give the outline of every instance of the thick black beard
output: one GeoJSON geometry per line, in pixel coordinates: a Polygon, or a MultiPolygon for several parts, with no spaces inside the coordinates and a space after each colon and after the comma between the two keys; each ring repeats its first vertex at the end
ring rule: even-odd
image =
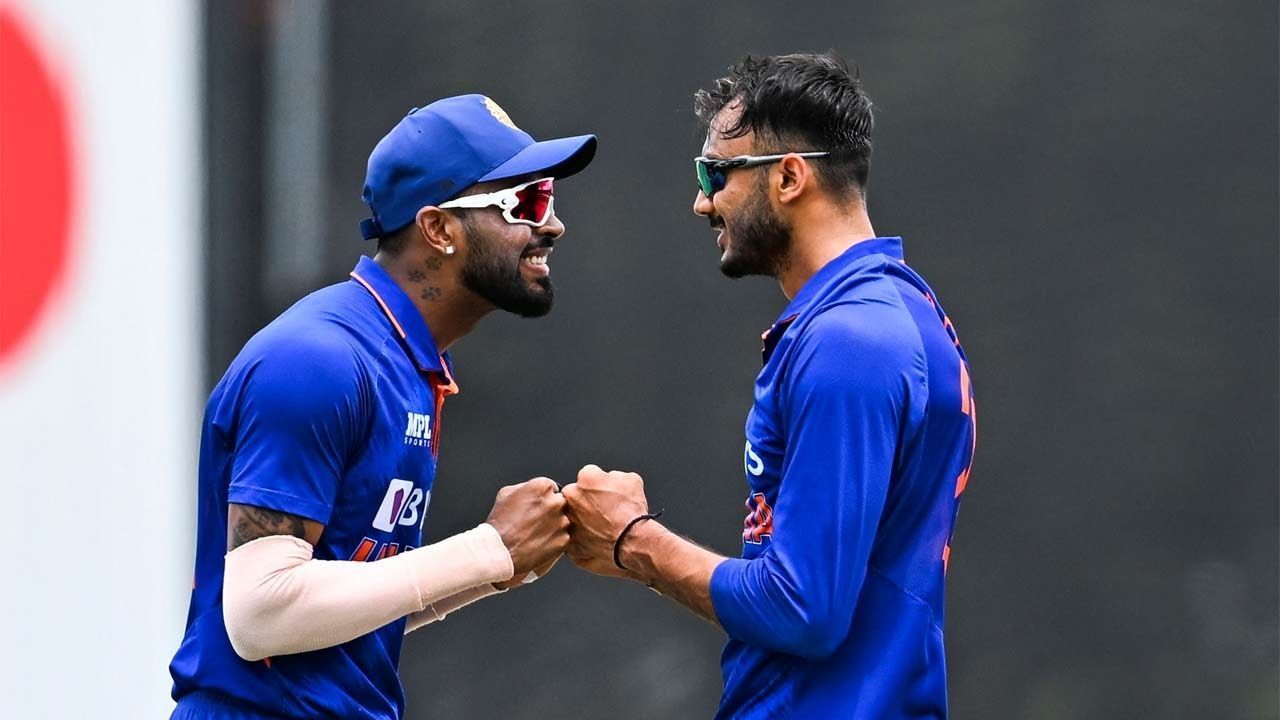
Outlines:
{"type": "Polygon", "coordinates": [[[720,265],[720,270],[725,276],[735,279],[756,275],[776,277],[785,269],[791,247],[791,228],[774,214],[767,200],[765,182],[759,182],[749,201],[740,209],[739,220],[734,222],[724,219],[731,243],[731,253],[720,265]]]}
{"type": "Polygon", "coordinates": [[[549,276],[535,279],[538,290],[532,289],[520,271],[520,257],[512,258],[501,251],[496,243],[490,241],[480,229],[473,226],[468,228],[468,256],[463,268],[461,278],[463,285],[499,309],[527,318],[546,316],[552,308],[554,300],[554,291],[549,276]]]}

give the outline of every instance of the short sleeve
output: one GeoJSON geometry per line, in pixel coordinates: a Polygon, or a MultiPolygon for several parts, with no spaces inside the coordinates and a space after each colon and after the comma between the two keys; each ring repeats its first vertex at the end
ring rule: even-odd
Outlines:
{"type": "Polygon", "coordinates": [[[256,358],[249,363],[237,400],[236,421],[232,436],[234,457],[228,494],[228,502],[264,507],[328,524],[344,468],[367,428],[368,403],[362,401],[366,378],[355,352],[343,338],[313,337],[293,342],[265,341],[256,358]]]}

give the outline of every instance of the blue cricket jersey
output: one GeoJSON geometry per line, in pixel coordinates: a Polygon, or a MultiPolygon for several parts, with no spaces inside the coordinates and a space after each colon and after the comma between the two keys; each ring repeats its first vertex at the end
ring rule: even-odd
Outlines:
{"type": "Polygon", "coordinates": [[[730,638],[722,655],[724,690],[717,718],[860,718],[942,718],[946,716],[943,590],[951,533],[976,443],[975,409],[966,360],[951,324],[926,282],[904,264],[900,238],[878,238],[857,244],[825,266],[805,284],[764,337],[764,366],[755,383],[755,400],[746,423],[745,473],[749,488],[742,558],[726,560],[714,570],[710,590],[717,617],[730,638]]]}
{"type": "Polygon", "coordinates": [[[441,412],[445,396],[456,392],[447,358],[438,353],[421,313],[390,277],[369,258],[361,258],[349,281],[312,292],[255,335],[243,348],[211,395],[204,415],[199,462],[198,517],[195,577],[184,639],[170,666],[180,711],[191,706],[229,708],[225,716],[287,718],[401,718],[405,701],[397,670],[405,623],[404,618],[339,646],[250,663],[237,656],[229,642],[222,613],[223,570],[227,543],[228,503],[258,506],[312,519],[326,526],[314,553],[316,559],[375,561],[419,546],[435,475],[441,412]]]}

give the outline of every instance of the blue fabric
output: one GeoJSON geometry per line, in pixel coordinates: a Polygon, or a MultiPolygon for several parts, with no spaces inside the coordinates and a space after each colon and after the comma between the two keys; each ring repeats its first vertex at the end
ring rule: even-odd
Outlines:
{"type": "Polygon", "coordinates": [[[421,207],[440,203],[455,196],[477,182],[504,179],[536,172],[561,179],[584,169],[594,156],[597,140],[593,134],[538,142],[514,125],[504,111],[484,95],[471,94],[441,99],[423,108],[414,108],[376,145],[369,158],[362,197],[374,216],[361,222],[361,233],[365,240],[387,235],[411,223],[421,207]]]}
{"type": "Polygon", "coordinates": [[[195,576],[185,636],[170,666],[179,707],[205,711],[225,701],[241,710],[275,718],[402,718],[404,698],[397,671],[405,621],[400,620],[336,647],[249,663],[236,656],[228,640],[221,605],[229,503],[252,505],[306,517],[326,525],[314,554],[317,559],[374,561],[421,545],[422,526],[433,490],[443,397],[454,390],[449,361],[438,353],[423,318],[397,285],[372,261],[363,257],[348,281],[308,295],[254,336],[241,351],[209,398],[204,418],[200,452],[195,576]]]}
{"type": "Polygon", "coordinates": [[[717,616],[730,638],[721,657],[725,686],[718,718],[941,718],[946,716],[943,603],[944,565],[958,505],[958,488],[971,463],[976,429],[966,360],[949,322],[925,281],[904,264],[899,238],[878,238],[855,245],[808,280],[765,337],[765,364],[755,383],[755,401],[746,423],[745,473],[749,489],[742,558],[725,560],[713,573],[710,591],[717,616]]]}
{"type": "Polygon", "coordinates": [[[171,714],[170,720],[267,720],[268,717],[250,707],[245,706],[233,700],[208,691],[196,691],[183,696],[171,714]]]}

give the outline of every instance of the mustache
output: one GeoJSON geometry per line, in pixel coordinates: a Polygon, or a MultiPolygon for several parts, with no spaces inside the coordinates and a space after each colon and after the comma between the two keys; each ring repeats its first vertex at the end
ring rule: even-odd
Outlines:
{"type": "Polygon", "coordinates": [[[720,230],[724,229],[724,220],[718,216],[714,215],[709,215],[708,219],[711,229],[716,230],[720,230]]]}
{"type": "Polygon", "coordinates": [[[524,253],[530,252],[543,249],[550,249],[554,247],[556,241],[552,238],[543,238],[534,242],[533,242],[526,246],[524,253]]]}

